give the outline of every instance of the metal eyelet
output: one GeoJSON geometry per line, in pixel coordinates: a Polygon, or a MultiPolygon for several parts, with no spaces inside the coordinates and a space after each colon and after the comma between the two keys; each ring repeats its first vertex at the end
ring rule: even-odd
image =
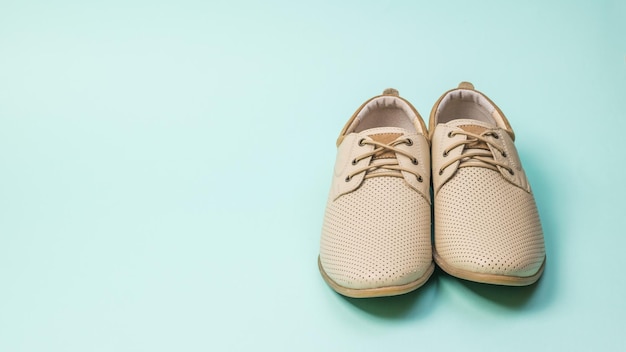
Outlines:
{"type": "Polygon", "coordinates": [[[352,177],[348,176],[345,178],[345,182],[350,182],[351,178],[352,177]]]}
{"type": "Polygon", "coordinates": [[[356,165],[358,162],[355,158],[354,160],[353,158],[352,165],[356,165]]]}
{"type": "Polygon", "coordinates": [[[449,139],[450,138],[454,138],[453,137],[455,134],[452,132],[454,131],[450,131],[448,134],[449,139]]]}
{"type": "Polygon", "coordinates": [[[411,160],[414,165],[418,165],[418,161],[417,158],[412,158],[411,160]]]}
{"type": "Polygon", "coordinates": [[[409,138],[407,138],[406,141],[406,143],[408,146],[412,146],[413,144],[412,140],[409,138]]]}
{"type": "Polygon", "coordinates": [[[363,139],[359,140],[358,145],[361,146],[365,146],[365,138],[361,138],[363,139]]]}
{"type": "Polygon", "coordinates": [[[439,171],[439,175],[442,175],[444,171],[440,169],[439,171]]]}
{"type": "Polygon", "coordinates": [[[423,183],[423,179],[421,175],[418,175],[417,177],[417,181],[421,183],[422,181],[423,183]]]}

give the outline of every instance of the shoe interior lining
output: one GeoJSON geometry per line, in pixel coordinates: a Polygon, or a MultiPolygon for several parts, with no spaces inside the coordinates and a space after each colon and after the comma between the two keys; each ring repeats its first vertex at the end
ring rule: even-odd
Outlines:
{"type": "Polygon", "coordinates": [[[494,113],[497,114],[495,107],[481,94],[472,90],[458,89],[447,94],[440,103],[437,112],[437,123],[446,123],[456,119],[472,119],[487,123],[494,125],[499,125],[494,118],[494,113]]]}
{"type": "Polygon", "coordinates": [[[381,127],[397,127],[402,128],[412,133],[417,132],[416,126],[417,122],[417,116],[406,102],[396,97],[390,96],[381,96],[371,101],[363,107],[350,127],[349,132],[360,132],[369,129],[381,127]]]}

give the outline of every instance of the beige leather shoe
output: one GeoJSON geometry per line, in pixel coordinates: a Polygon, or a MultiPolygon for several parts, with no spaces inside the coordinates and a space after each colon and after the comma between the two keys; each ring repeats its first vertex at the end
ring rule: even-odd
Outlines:
{"type": "Polygon", "coordinates": [[[449,274],[460,278],[478,282],[502,285],[520,286],[535,283],[542,273],[545,263],[545,251],[543,234],[534,198],[514,144],[514,133],[505,116],[493,102],[467,82],[462,82],[458,88],[445,92],[432,109],[429,126],[432,143],[432,163],[435,229],[434,242],[434,258],[437,264],[449,274]]]}
{"type": "Polygon", "coordinates": [[[354,114],[346,124],[337,141],[338,151],[323,224],[318,265],[324,280],[340,294],[351,297],[370,297],[398,295],[409,292],[424,284],[433,272],[431,235],[430,174],[430,155],[426,127],[420,115],[410,103],[399,96],[395,89],[387,89],[384,93],[365,102],[354,114]]]}

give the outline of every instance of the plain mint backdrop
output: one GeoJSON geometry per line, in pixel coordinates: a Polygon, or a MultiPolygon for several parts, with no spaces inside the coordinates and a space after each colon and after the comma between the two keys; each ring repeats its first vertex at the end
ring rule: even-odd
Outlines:
{"type": "Polygon", "coordinates": [[[624,149],[626,126],[626,1],[188,1],[0,1],[0,351],[353,351],[626,350],[626,225],[624,149]],[[540,283],[526,288],[495,287],[456,280],[439,271],[417,292],[394,298],[354,300],[337,295],[321,279],[316,264],[322,218],[335,156],[335,138],[350,115],[365,100],[389,87],[397,88],[426,118],[437,97],[463,80],[471,81],[503,108],[517,135],[517,145],[535,193],[547,241],[548,264],[540,283]]]}

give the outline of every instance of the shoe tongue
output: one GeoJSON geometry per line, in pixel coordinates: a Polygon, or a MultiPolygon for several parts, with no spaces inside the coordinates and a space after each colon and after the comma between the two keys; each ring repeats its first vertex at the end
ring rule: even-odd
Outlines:
{"type": "Polygon", "coordinates": [[[492,124],[485,122],[473,119],[456,119],[447,123],[448,126],[458,127],[466,131],[471,133],[480,134],[486,130],[495,128],[496,126],[492,124]]]}
{"type": "MultiPolygon", "coordinates": [[[[457,119],[448,123],[449,126],[457,127],[465,131],[473,134],[480,135],[486,131],[496,127],[488,123],[472,119],[457,119]]],[[[481,149],[490,150],[486,143],[482,142],[476,142],[468,145],[466,148],[477,149],[481,149]]]]}
{"type": "MultiPolygon", "coordinates": [[[[375,128],[366,130],[361,132],[369,137],[373,140],[380,143],[387,145],[391,143],[404,135],[410,132],[402,128],[392,127],[382,127],[380,128],[375,128]]],[[[371,160],[382,159],[396,158],[395,152],[390,151],[386,151],[374,156],[371,160]]]]}
{"type": "Polygon", "coordinates": [[[375,135],[392,134],[397,134],[398,136],[408,134],[411,132],[403,128],[397,127],[376,127],[378,128],[373,128],[361,131],[359,134],[366,135],[371,137],[375,135]]]}

